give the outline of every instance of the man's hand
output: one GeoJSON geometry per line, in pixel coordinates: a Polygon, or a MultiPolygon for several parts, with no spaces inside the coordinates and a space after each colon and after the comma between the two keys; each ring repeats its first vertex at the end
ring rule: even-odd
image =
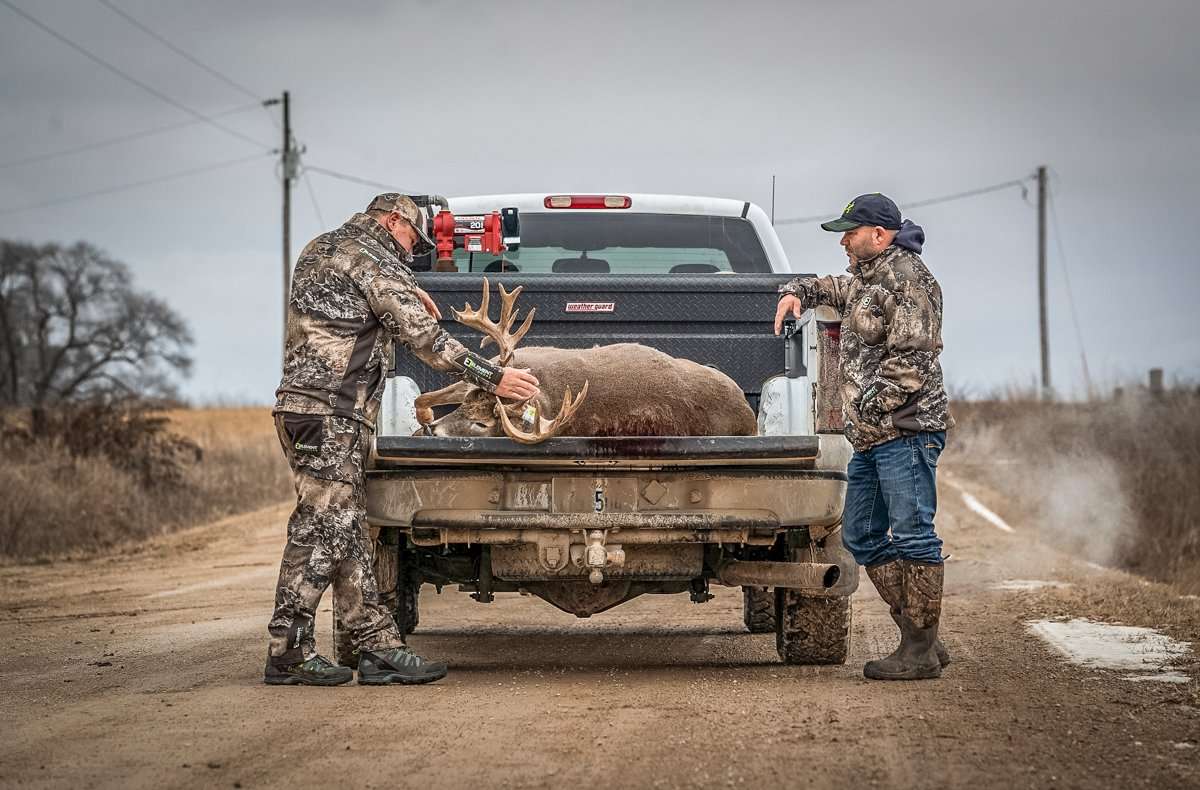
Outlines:
{"type": "Polygon", "coordinates": [[[778,336],[781,332],[783,323],[787,314],[790,310],[796,319],[800,319],[803,315],[804,309],[802,301],[799,297],[793,294],[787,294],[780,299],[777,308],[774,324],[774,334],[778,336]]]}
{"type": "Polygon", "coordinates": [[[527,400],[539,394],[538,381],[527,369],[510,368],[503,368],[503,375],[496,389],[495,394],[501,397],[517,400],[527,400]]]}
{"type": "Polygon", "coordinates": [[[427,292],[420,288],[416,288],[416,294],[427,311],[435,320],[440,320],[442,315],[439,309],[427,292]]]}

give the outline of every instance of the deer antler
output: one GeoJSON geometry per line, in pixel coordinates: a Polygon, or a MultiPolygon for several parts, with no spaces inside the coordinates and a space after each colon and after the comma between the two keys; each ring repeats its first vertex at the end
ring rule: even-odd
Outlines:
{"type": "Polygon", "coordinates": [[[465,326],[478,330],[485,335],[480,344],[481,349],[489,342],[494,342],[498,346],[499,354],[498,364],[503,367],[508,365],[512,358],[515,348],[530,328],[536,309],[531,309],[526,318],[516,332],[510,331],[516,319],[515,301],[522,291],[524,286],[519,286],[510,293],[506,291],[502,283],[498,284],[501,297],[501,314],[499,322],[492,322],[488,315],[490,292],[490,284],[486,276],[483,280],[482,298],[478,310],[473,310],[467,302],[462,311],[453,310],[456,320],[465,326]]]}
{"type": "Polygon", "coordinates": [[[534,431],[530,432],[521,431],[512,424],[503,405],[497,402],[497,409],[505,434],[515,441],[526,444],[536,444],[554,436],[569,422],[588,394],[588,384],[586,380],[579,394],[573,400],[571,390],[567,389],[558,415],[552,420],[547,420],[539,415],[538,419],[539,425],[534,431]]]}
{"type": "Polygon", "coordinates": [[[444,388],[431,392],[419,395],[414,402],[417,421],[422,425],[427,425],[433,422],[434,416],[432,408],[439,405],[461,404],[473,386],[467,381],[458,381],[444,388]]]}

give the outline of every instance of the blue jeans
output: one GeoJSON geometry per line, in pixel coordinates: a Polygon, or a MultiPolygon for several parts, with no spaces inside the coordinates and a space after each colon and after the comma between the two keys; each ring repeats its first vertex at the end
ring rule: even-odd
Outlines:
{"type": "Polygon", "coordinates": [[[848,467],[848,482],[843,521],[843,543],[860,565],[867,566],[900,559],[929,563],[942,563],[942,542],[935,533],[934,520],[937,505],[936,470],[938,459],[945,446],[945,431],[922,433],[889,441],[853,455],[848,467]]]}

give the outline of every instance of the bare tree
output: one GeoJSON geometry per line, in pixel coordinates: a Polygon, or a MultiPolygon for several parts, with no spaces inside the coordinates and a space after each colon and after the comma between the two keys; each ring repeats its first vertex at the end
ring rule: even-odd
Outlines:
{"type": "Polygon", "coordinates": [[[193,340],[184,321],[165,303],[153,295],[136,290],[127,267],[91,245],[82,242],[68,247],[0,241],[0,405],[32,407],[35,415],[54,403],[98,397],[133,396],[141,398],[168,397],[175,393],[172,377],[190,372],[191,360],[186,351],[193,340]]]}

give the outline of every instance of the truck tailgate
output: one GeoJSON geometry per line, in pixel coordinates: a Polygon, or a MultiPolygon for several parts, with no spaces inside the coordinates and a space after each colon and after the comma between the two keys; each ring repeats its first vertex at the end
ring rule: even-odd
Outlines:
{"type": "Polygon", "coordinates": [[[820,452],[821,442],[818,436],[672,437],[559,437],[534,445],[524,445],[503,437],[380,436],[376,439],[373,466],[382,469],[410,466],[491,466],[514,467],[539,466],[657,468],[716,466],[789,467],[812,468],[820,452]]]}

